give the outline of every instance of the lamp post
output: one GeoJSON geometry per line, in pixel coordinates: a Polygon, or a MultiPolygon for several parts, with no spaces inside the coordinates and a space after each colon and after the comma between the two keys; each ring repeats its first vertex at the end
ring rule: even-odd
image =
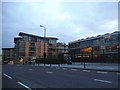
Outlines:
{"type": "MultiPolygon", "coordinates": [[[[45,60],[46,57],[45,47],[45,43],[46,33],[46,28],[42,25],[39,26],[44,28],[44,56],[43,54],[45,60]]],[[[45,66],[45,63],[44,64],[45,66]]]]}

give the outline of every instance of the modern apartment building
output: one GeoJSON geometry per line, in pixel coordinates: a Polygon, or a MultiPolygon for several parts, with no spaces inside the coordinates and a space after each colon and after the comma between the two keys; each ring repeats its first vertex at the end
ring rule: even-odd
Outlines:
{"type": "Polygon", "coordinates": [[[58,55],[60,53],[68,53],[68,45],[64,43],[57,43],[57,51],[58,55]]]}
{"type": "Polygon", "coordinates": [[[103,35],[99,35],[94,37],[89,37],[85,39],[82,39],[74,41],[69,43],[69,54],[71,55],[72,59],[72,60],[79,61],[95,62],[116,62],[117,64],[118,60],[118,56],[120,53],[120,31],[116,31],[112,33],[107,33],[103,35]]]}
{"type": "Polygon", "coordinates": [[[57,43],[57,52],[58,58],[64,61],[67,59],[68,55],[68,45],[64,43],[59,43],[61,42],[57,43]]]}
{"type": "Polygon", "coordinates": [[[14,48],[2,48],[2,59],[3,63],[8,63],[9,61],[13,61],[14,59],[14,48]]]}
{"type": "Polygon", "coordinates": [[[33,58],[40,58],[44,57],[44,50],[45,48],[46,56],[49,57],[56,55],[57,51],[57,42],[58,38],[50,37],[42,37],[34,35],[21,32],[19,33],[19,37],[15,37],[14,39],[15,47],[14,46],[15,50],[15,55],[16,59],[18,59],[22,58],[26,61],[27,60],[29,60],[33,58]]]}

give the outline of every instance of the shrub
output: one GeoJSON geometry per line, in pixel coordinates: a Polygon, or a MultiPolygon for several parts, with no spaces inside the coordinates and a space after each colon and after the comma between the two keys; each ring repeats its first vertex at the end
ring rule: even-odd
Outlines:
{"type": "Polygon", "coordinates": [[[61,61],[61,60],[57,58],[38,58],[37,60],[36,58],[36,63],[42,63],[51,64],[55,64],[64,63],[62,62],[61,61]]]}

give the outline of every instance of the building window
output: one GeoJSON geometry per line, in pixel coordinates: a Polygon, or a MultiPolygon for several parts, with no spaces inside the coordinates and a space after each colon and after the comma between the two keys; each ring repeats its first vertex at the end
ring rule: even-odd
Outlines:
{"type": "Polygon", "coordinates": [[[47,53],[50,55],[52,55],[52,53],[47,53]]]}
{"type": "Polygon", "coordinates": [[[82,53],[91,53],[92,52],[92,48],[90,46],[89,48],[86,48],[80,49],[81,54],[82,53]]]}
{"type": "Polygon", "coordinates": [[[49,40],[49,43],[56,43],[56,40],[49,40]]]}
{"type": "Polygon", "coordinates": [[[31,40],[32,42],[36,42],[37,41],[35,37],[31,37],[31,40]]]}
{"type": "Polygon", "coordinates": [[[28,36],[24,35],[23,37],[23,41],[28,41],[28,36]]]}
{"type": "Polygon", "coordinates": [[[36,43],[29,43],[29,46],[36,46],[36,43]]]}
{"type": "Polygon", "coordinates": [[[20,47],[19,50],[21,51],[25,51],[25,47],[20,47]]]}
{"type": "Polygon", "coordinates": [[[29,52],[29,56],[35,56],[35,52],[29,52]]]}
{"type": "Polygon", "coordinates": [[[25,42],[20,42],[19,45],[21,47],[25,47],[25,42]]]}
{"type": "Polygon", "coordinates": [[[118,52],[118,46],[107,46],[106,49],[107,52],[118,52]]]}
{"type": "Polygon", "coordinates": [[[52,51],[53,49],[52,48],[48,48],[48,51],[52,51]]]}
{"type": "Polygon", "coordinates": [[[99,45],[100,45],[100,39],[95,39],[97,40],[93,40],[93,45],[96,45],[94,46],[99,45]]]}
{"type": "Polygon", "coordinates": [[[93,54],[100,54],[100,49],[98,45],[97,47],[93,47],[93,54]]]}
{"type": "Polygon", "coordinates": [[[25,56],[25,52],[20,52],[19,55],[21,56],[25,56]]]}
{"type": "Polygon", "coordinates": [[[30,36],[28,37],[29,41],[31,41],[31,37],[30,36]]]}
{"type": "Polygon", "coordinates": [[[37,38],[37,42],[42,42],[43,44],[44,40],[43,39],[37,38]]]}
{"type": "Polygon", "coordinates": [[[50,44],[49,43],[49,47],[52,47],[54,45],[50,44]]]}
{"type": "Polygon", "coordinates": [[[41,42],[41,39],[39,38],[37,38],[37,42],[41,42]]]}
{"type": "Polygon", "coordinates": [[[29,47],[29,51],[36,51],[36,48],[34,47],[29,47]]]}

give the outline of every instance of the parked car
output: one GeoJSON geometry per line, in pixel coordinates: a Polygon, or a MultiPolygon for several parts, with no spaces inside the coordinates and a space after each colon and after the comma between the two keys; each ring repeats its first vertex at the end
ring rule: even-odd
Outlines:
{"type": "Polygon", "coordinates": [[[68,63],[66,64],[72,64],[71,60],[70,60],[66,62],[68,63]]]}
{"type": "Polygon", "coordinates": [[[35,63],[37,61],[32,59],[27,62],[30,64],[35,63]]]}
{"type": "Polygon", "coordinates": [[[67,64],[72,64],[71,57],[68,57],[67,60],[67,64]]]}

